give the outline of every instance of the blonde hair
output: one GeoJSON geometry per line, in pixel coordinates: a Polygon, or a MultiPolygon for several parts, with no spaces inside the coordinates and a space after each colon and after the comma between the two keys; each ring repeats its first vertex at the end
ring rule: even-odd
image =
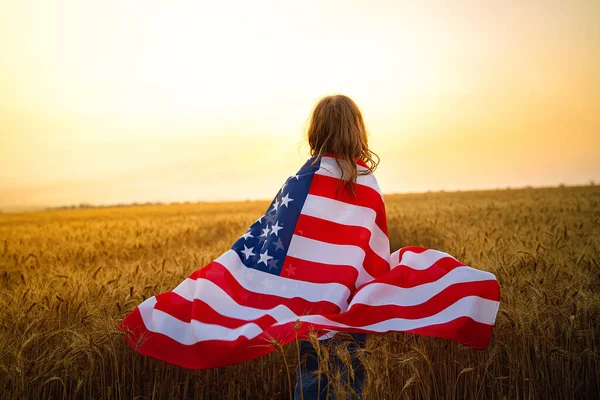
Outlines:
{"type": "Polygon", "coordinates": [[[379,157],[368,148],[368,142],[367,133],[361,111],[353,100],[343,94],[324,96],[315,106],[311,115],[307,135],[311,156],[316,156],[313,165],[323,156],[327,154],[333,155],[341,171],[341,180],[345,180],[345,185],[354,195],[354,188],[358,175],[365,175],[375,170],[379,163],[379,157]],[[358,170],[356,160],[361,160],[368,166],[368,170],[358,170]]]}

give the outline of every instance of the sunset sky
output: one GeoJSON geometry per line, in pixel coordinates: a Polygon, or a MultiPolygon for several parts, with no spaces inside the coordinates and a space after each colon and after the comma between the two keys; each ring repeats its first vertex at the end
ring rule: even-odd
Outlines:
{"type": "Polygon", "coordinates": [[[287,176],[296,172],[309,155],[301,139],[313,103],[326,94],[343,93],[353,98],[362,110],[370,135],[371,148],[382,157],[377,176],[384,193],[587,183],[600,177],[600,0],[495,1],[218,1],[91,1],[75,0],[49,1],[3,0],[0,4],[0,210],[83,203],[104,204],[153,201],[271,199],[287,176]]]}

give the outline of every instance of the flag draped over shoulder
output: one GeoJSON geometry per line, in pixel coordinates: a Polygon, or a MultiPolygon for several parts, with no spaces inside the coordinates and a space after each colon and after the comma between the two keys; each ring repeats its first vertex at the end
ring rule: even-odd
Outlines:
{"type": "MultiPolygon", "coordinates": [[[[297,338],[305,339],[310,331],[317,331],[321,337],[329,331],[372,333],[399,331],[450,339],[476,349],[486,348],[489,344],[499,305],[500,289],[495,275],[465,265],[446,253],[421,247],[404,247],[390,254],[385,205],[374,174],[359,175],[353,196],[339,182],[341,172],[334,158],[325,156],[313,165],[314,157],[285,182],[263,216],[259,217],[231,248],[211,263],[195,271],[174,289],[148,298],[127,315],[119,325],[129,345],[141,354],[191,369],[212,368],[246,361],[274,351],[273,340],[283,345],[297,338]]],[[[359,169],[366,170],[366,165],[359,163],[359,169]]]]}

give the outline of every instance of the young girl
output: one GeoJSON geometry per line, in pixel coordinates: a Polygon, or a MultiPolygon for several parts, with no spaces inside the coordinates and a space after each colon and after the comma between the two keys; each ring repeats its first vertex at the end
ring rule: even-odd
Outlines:
{"type": "MultiPolygon", "coordinates": [[[[209,264],[196,270],[175,289],[148,298],[127,315],[119,325],[129,345],[139,353],[190,369],[212,368],[243,362],[276,351],[284,352],[283,346],[297,339],[308,339],[310,331],[316,331],[324,346],[337,341],[336,330],[353,334],[357,345],[348,349],[352,352],[365,343],[365,333],[408,332],[456,340],[473,348],[482,349],[488,347],[499,304],[499,286],[494,275],[466,266],[448,254],[436,250],[409,246],[390,253],[385,207],[382,194],[373,173],[378,163],[378,157],[369,150],[364,122],[356,104],[346,96],[337,95],[323,98],[312,112],[308,136],[312,157],[281,187],[268,208],[226,252],[209,264]]],[[[301,362],[297,374],[296,396],[308,400],[332,390],[325,377],[318,378],[318,360],[310,343],[301,340],[301,362]]],[[[352,362],[355,378],[349,384],[358,395],[361,391],[364,373],[355,358],[352,362]]],[[[333,359],[334,363],[346,367],[342,361],[333,359]]]]}
{"type": "MultiPolygon", "coordinates": [[[[376,168],[379,162],[379,157],[368,148],[368,140],[367,133],[361,112],[353,100],[344,95],[333,95],[322,98],[316,105],[311,116],[307,136],[311,156],[315,157],[313,163],[317,163],[324,155],[335,157],[336,162],[342,173],[340,182],[344,185],[343,190],[350,191],[350,195],[356,197],[354,186],[359,175],[371,174],[376,168]],[[367,166],[369,168],[359,169],[358,165],[367,166]]],[[[319,361],[316,349],[307,341],[300,341],[300,359],[304,360],[298,367],[296,374],[297,379],[294,398],[308,400],[322,398],[328,398],[333,399],[332,389],[329,384],[327,375],[315,372],[319,369],[319,361]]],[[[352,357],[352,367],[354,371],[354,379],[350,382],[344,382],[347,375],[344,371],[347,367],[336,356],[332,356],[330,362],[340,369],[344,383],[349,383],[355,393],[361,396],[365,375],[364,370],[355,354],[357,348],[364,347],[366,340],[366,334],[352,333],[348,349],[352,357]]],[[[334,349],[338,342],[335,330],[319,338],[322,346],[327,346],[329,354],[335,354],[334,349]]]]}

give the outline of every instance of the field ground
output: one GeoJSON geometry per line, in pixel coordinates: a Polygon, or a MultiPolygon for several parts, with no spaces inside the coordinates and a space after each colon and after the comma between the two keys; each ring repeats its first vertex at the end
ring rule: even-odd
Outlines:
{"type": "MultiPolygon", "coordinates": [[[[138,355],[127,345],[115,325],[146,297],[175,288],[186,277],[224,252],[267,207],[267,201],[75,210],[0,215],[0,392],[4,399],[40,398],[47,399],[79,398],[134,399],[195,398],[199,399],[288,398],[296,363],[295,342],[287,346],[284,351],[245,363],[211,370],[191,371],[138,355]]],[[[368,374],[364,395],[370,399],[535,399],[597,398],[600,388],[600,186],[396,195],[385,196],[392,250],[411,244],[444,250],[471,266],[493,272],[500,280],[502,301],[490,347],[478,352],[446,340],[399,333],[372,335],[363,356],[368,374]]],[[[336,383],[337,394],[345,389],[336,383]]]]}

